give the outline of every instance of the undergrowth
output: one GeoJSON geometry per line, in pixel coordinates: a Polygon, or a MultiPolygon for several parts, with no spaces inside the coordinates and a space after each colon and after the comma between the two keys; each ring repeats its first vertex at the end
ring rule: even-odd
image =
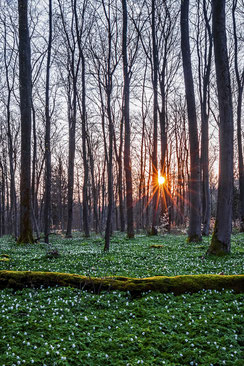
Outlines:
{"type": "MultiPolygon", "coordinates": [[[[96,366],[111,365],[115,366],[144,364],[148,366],[153,365],[243,365],[244,329],[243,314],[243,294],[236,294],[231,291],[222,291],[204,290],[196,294],[176,296],[169,294],[147,293],[138,298],[132,298],[129,294],[117,292],[103,292],[99,295],[69,288],[50,288],[46,289],[27,289],[15,292],[9,288],[0,292],[0,366],[33,365],[92,365],[96,366]]],[[[142,235],[133,240],[127,240],[121,235],[116,235],[112,240],[110,253],[103,253],[103,240],[97,236],[86,240],[77,234],[73,239],[65,239],[59,235],[53,235],[51,248],[43,244],[19,247],[8,236],[0,239],[0,254],[8,255],[10,260],[0,262],[0,269],[24,270],[59,271],[95,276],[118,275],[141,277],[160,275],[171,275],[210,273],[239,274],[243,273],[243,253],[244,235],[239,234],[232,237],[232,254],[226,258],[204,257],[209,244],[206,238],[202,244],[187,244],[183,236],[146,237],[142,235]],[[57,256],[49,255],[50,250],[57,252],[57,256]]]]}

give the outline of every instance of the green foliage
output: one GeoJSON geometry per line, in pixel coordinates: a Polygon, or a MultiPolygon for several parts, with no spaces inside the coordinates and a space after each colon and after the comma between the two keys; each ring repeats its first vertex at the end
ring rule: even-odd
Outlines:
{"type": "MultiPolygon", "coordinates": [[[[244,342],[243,303],[243,294],[236,294],[231,291],[204,290],[191,295],[187,294],[178,296],[149,292],[138,298],[132,298],[129,294],[116,291],[109,291],[97,295],[76,289],[59,287],[44,289],[25,289],[15,292],[10,289],[0,290],[0,365],[79,365],[112,365],[121,366],[143,364],[147,366],[156,365],[230,365],[241,366],[243,362],[242,355],[244,342]]],[[[11,262],[0,262],[0,270],[25,270],[66,272],[92,276],[111,276],[144,277],[161,275],[170,276],[188,274],[212,273],[239,274],[243,273],[243,260],[244,234],[239,234],[232,237],[232,253],[227,257],[204,256],[209,246],[208,238],[204,238],[201,245],[193,243],[187,244],[184,236],[169,235],[152,237],[141,235],[131,241],[118,234],[113,238],[109,253],[103,253],[102,239],[98,237],[82,238],[76,233],[72,239],[65,239],[60,236],[52,236],[52,245],[60,252],[60,257],[50,259],[45,257],[47,246],[43,244],[18,246],[10,237],[0,238],[0,255],[4,253],[11,256],[11,262]],[[159,250],[150,250],[150,245],[161,245],[165,246],[159,250]],[[82,245],[83,241],[89,244],[82,245]]]]}
{"type": "Polygon", "coordinates": [[[9,289],[0,292],[0,345],[1,353],[0,357],[1,365],[21,364],[50,365],[128,365],[144,364],[148,366],[153,365],[241,365],[241,359],[243,340],[243,295],[238,295],[231,292],[203,291],[193,295],[184,295],[176,297],[171,294],[161,294],[149,293],[138,299],[133,299],[126,294],[118,292],[112,292],[96,295],[69,288],[52,288],[39,290],[27,289],[14,293],[9,289]]]}

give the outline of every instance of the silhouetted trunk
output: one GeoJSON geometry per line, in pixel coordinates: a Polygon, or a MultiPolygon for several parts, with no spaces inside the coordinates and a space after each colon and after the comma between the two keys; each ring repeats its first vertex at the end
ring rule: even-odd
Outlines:
{"type": "Polygon", "coordinates": [[[230,253],[231,244],[230,243],[232,224],[232,206],[233,184],[233,113],[231,95],[231,87],[226,37],[225,18],[225,0],[212,0],[213,20],[213,32],[215,59],[215,63],[216,73],[220,122],[219,127],[219,143],[220,147],[219,160],[219,178],[218,191],[217,212],[215,226],[210,246],[208,250],[208,254],[221,255],[230,253]]]}
{"type": "Polygon", "coordinates": [[[157,149],[158,127],[158,52],[156,38],[156,30],[155,7],[155,0],[152,0],[152,34],[153,70],[152,74],[153,74],[152,78],[153,88],[153,140],[152,163],[152,186],[153,190],[152,207],[153,211],[152,216],[152,222],[151,235],[157,235],[157,231],[156,227],[157,221],[157,212],[159,196],[158,184],[157,149]]]}
{"type": "Polygon", "coordinates": [[[244,172],[243,155],[242,132],[241,120],[242,114],[243,91],[244,85],[244,69],[240,75],[238,64],[238,40],[236,28],[235,12],[237,4],[237,0],[234,0],[232,10],[233,27],[234,35],[234,48],[235,46],[234,55],[234,62],[236,78],[238,90],[237,109],[237,132],[238,154],[238,159],[239,179],[240,201],[240,231],[244,233],[244,172]]]}
{"type": "Polygon", "coordinates": [[[109,84],[108,88],[109,92],[108,91],[107,109],[109,124],[109,146],[108,150],[109,150],[107,166],[108,182],[108,207],[107,218],[105,234],[105,243],[104,250],[109,252],[110,242],[112,219],[113,197],[113,173],[112,169],[113,155],[113,124],[111,112],[111,81],[109,77],[109,84]]]}
{"type": "MultiPolygon", "coordinates": [[[[206,0],[204,0],[203,5],[203,9],[205,22],[207,33],[204,37],[208,37],[208,55],[206,49],[204,52],[204,66],[203,79],[200,85],[204,84],[203,85],[200,91],[201,115],[201,161],[202,183],[202,218],[203,228],[202,233],[205,237],[209,235],[210,220],[211,214],[210,198],[209,175],[209,125],[208,102],[210,77],[212,54],[212,36],[207,13],[206,4],[206,0]]],[[[201,56],[199,53],[199,59],[201,56]]],[[[198,76],[201,78],[201,75],[198,76]]]]}
{"type": "Polygon", "coordinates": [[[19,24],[19,73],[20,95],[21,128],[21,161],[20,184],[20,235],[18,239],[18,243],[33,243],[31,216],[31,168],[31,99],[31,57],[30,42],[28,24],[28,0],[18,0],[19,24]]]}
{"type": "Polygon", "coordinates": [[[76,131],[76,107],[77,93],[76,86],[77,88],[76,79],[73,79],[73,99],[71,104],[69,108],[69,114],[68,118],[69,122],[69,147],[68,170],[68,204],[67,202],[68,210],[68,217],[66,235],[67,239],[72,237],[72,232],[73,210],[73,200],[74,178],[74,165],[75,153],[75,149],[76,137],[75,139],[76,131]]]}
{"type": "Polygon", "coordinates": [[[125,231],[125,219],[124,212],[123,191],[123,175],[122,156],[123,136],[123,118],[121,118],[120,129],[120,131],[119,148],[117,149],[115,134],[114,135],[114,146],[115,154],[118,166],[118,191],[119,199],[120,227],[120,231],[123,232],[125,231]]]}
{"type": "Polygon", "coordinates": [[[51,123],[49,101],[50,74],[51,53],[52,43],[52,0],[49,0],[49,37],[47,54],[46,77],[46,83],[45,98],[46,102],[45,109],[46,127],[45,136],[45,186],[44,209],[44,239],[46,243],[49,243],[49,238],[51,219],[50,211],[51,207],[51,152],[50,139],[51,123]]]}
{"type": "Polygon", "coordinates": [[[84,173],[83,194],[83,227],[86,238],[90,236],[89,224],[88,215],[88,202],[87,194],[88,172],[89,174],[88,167],[87,152],[86,147],[86,143],[87,139],[86,134],[86,100],[85,79],[85,60],[83,52],[82,52],[81,56],[82,64],[82,145],[83,157],[84,173]]]}
{"type": "Polygon", "coordinates": [[[190,194],[190,218],[188,234],[188,242],[197,241],[201,241],[201,212],[200,189],[200,169],[199,148],[197,122],[194,90],[191,63],[191,58],[189,38],[189,0],[182,0],[181,5],[181,45],[185,86],[187,106],[189,129],[190,153],[190,171],[191,169],[189,186],[190,194]]]}
{"type": "Polygon", "coordinates": [[[133,208],[133,203],[132,180],[131,164],[130,151],[130,114],[129,110],[130,96],[130,84],[128,68],[127,53],[127,5],[126,0],[122,0],[123,14],[123,30],[122,49],[123,63],[124,85],[124,97],[123,114],[125,126],[124,154],[124,164],[126,183],[126,194],[127,216],[127,234],[128,238],[134,238],[133,208]]]}

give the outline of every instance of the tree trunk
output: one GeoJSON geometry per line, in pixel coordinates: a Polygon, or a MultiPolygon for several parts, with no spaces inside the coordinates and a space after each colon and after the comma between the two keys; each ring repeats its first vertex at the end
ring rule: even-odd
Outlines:
{"type": "Polygon", "coordinates": [[[127,234],[128,238],[134,238],[133,208],[133,203],[132,180],[131,164],[130,149],[130,121],[129,108],[130,88],[130,84],[128,68],[127,53],[127,8],[127,4],[126,0],[122,0],[123,14],[123,30],[122,49],[123,63],[124,85],[124,97],[123,114],[125,126],[124,154],[124,164],[126,183],[126,193],[127,215],[127,234]]]}
{"type": "Polygon", "coordinates": [[[158,52],[156,38],[156,26],[155,21],[156,23],[155,14],[155,0],[152,0],[152,38],[153,60],[153,73],[152,71],[153,77],[153,140],[152,163],[152,183],[153,191],[152,208],[153,206],[151,235],[157,235],[157,231],[156,227],[157,221],[157,212],[159,197],[158,183],[157,150],[158,125],[158,52]]]}
{"type": "Polygon", "coordinates": [[[231,94],[231,86],[227,48],[225,22],[225,0],[212,0],[213,20],[213,31],[215,58],[215,64],[217,80],[218,99],[220,120],[219,131],[219,142],[220,146],[219,161],[219,181],[218,190],[217,213],[214,231],[209,249],[207,254],[222,255],[230,253],[230,243],[232,224],[232,206],[233,184],[233,114],[231,94]]]}
{"type": "Polygon", "coordinates": [[[241,121],[242,111],[243,94],[244,82],[244,69],[241,75],[240,74],[238,66],[238,39],[237,35],[236,26],[235,13],[237,4],[237,0],[234,0],[232,10],[233,27],[234,35],[234,62],[236,78],[238,90],[237,111],[237,132],[238,154],[238,159],[239,179],[240,201],[240,231],[244,233],[244,171],[243,156],[242,133],[241,121]]]}
{"type": "Polygon", "coordinates": [[[195,242],[201,241],[201,212],[200,189],[200,169],[199,148],[197,122],[195,100],[193,80],[191,64],[191,58],[189,38],[189,0],[182,0],[181,7],[181,44],[184,76],[188,116],[189,130],[190,152],[190,159],[191,175],[189,184],[190,192],[190,218],[188,234],[188,242],[196,241],[195,242]]]}
{"type": "Polygon", "coordinates": [[[49,238],[51,217],[50,213],[51,205],[51,154],[50,137],[51,123],[49,101],[49,96],[50,74],[51,51],[52,45],[52,0],[49,0],[49,36],[47,57],[46,76],[46,85],[45,96],[46,100],[45,111],[46,124],[45,139],[45,181],[44,216],[44,239],[46,243],[49,243],[49,238]]]}
{"type": "Polygon", "coordinates": [[[21,128],[21,162],[20,185],[20,235],[18,239],[18,243],[33,243],[31,216],[31,188],[30,184],[31,178],[31,114],[31,57],[30,42],[28,24],[28,0],[18,0],[19,22],[19,73],[20,95],[21,128]]]}

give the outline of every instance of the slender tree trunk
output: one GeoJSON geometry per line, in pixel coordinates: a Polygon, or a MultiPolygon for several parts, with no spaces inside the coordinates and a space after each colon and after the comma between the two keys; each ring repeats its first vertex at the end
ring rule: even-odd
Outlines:
{"type": "Polygon", "coordinates": [[[233,22],[234,38],[234,48],[235,46],[234,55],[234,62],[236,78],[238,89],[237,112],[237,132],[238,154],[238,159],[239,179],[240,201],[240,231],[244,233],[244,170],[243,155],[242,132],[241,122],[242,112],[243,95],[244,85],[244,69],[240,75],[238,64],[238,39],[237,35],[236,24],[235,13],[237,4],[237,0],[233,0],[232,15],[233,22]]]}
{"type": "Polygon", "coordinates": [[[231,243],[230,244],[232,225],[232,206],[233,184],[233,112],[231,94],[231,87],[227,47],[225,21],[225,0],[212,0],[213,20],[213,32],[215,59],[215,66],[216,70],[219,110],[220,121],[219,130],[219,142],[220,146],[219,161],[219,180],[218,191],[217,212],[215,226],[210,246],[208,250],[208,254],[221,255],[230,253],[231,243]]]}
{"type": "Polygon", "coordinates": [[[157,221],[157,211],[159,198],[158,181],[158,172],[157,149],[158,127],[158,52],[156,38],[156,31],[155,0],[152,0],[152,39],[153,61],[153,140],[152,163],[152,180],[153,194],[152,205],[153,209],[152,218],[152,222],[151,235],[157,235],[157,231],[156,227],[157,221]]]}
{"type": "Polygon", "coordinates": [[[113,124],[111,112],[111,99],[110,101],[111,93],[111,79],[109,82],[109,87],[107,104],[107,108],[109,123],[109,154],[107,166],[108,182],[108,207],[107,218],[105,234],[105,242],[104,251],[109,251],[112,222],[113,197],[113,173],[112,169],[113,155],[113,124]]]}
{"type": "Polygon", "coordinates": [[[90,236],[89,222],[88,215],[88,206],[87,185],[89,172],[88,168],[87,151],[86,146],[87,142],[86,129],[86,92],[85,85],[86,87],[85,80],[85,60],[83,52],[82,52],[81,56],[82,64],[82,143],[83,157],[84,173],[83,194],[83,227],[85,234],[86,238],[90,236]]]}
{"type": "Polygon", "coordinates": [[[52,0],[49,0],[49,36],[47,57],[46,76],[46,85],[45,96],[46,100],[45,111],[46,124],[45,139],[45,184],[44,219],[44,234],[45,242],[49,244],[49,238],[51,218],[50,212],[51,206],[51,156],[50,135],[51,127],[50,108],[49,104],[50,100],[49,96],[50,76],[51,51],[52,47],[52,0]]]}
{"type": "MultiPolygon", "coordinates": [[[[202,218],[203,228],[202,233],[205,237],[209,235],[210,221],[211,213],[210,198],[209,175],[209,117],[207,109],[207,102],[209,103],[208,99],[210,78],[211,65],[212,57],[212,36],[206,8],[206,0],[203,0],[203,9],[207,33],[204,37],[208,37],[208,56],[205,50],[204,53],[204,62],[203,87],[201,92],[200,90],[201,100],[201,160],[202,182],[202,218]]],[[[200,52],[198,57],[201,57],[200,52]]],[[[199,69],[199,74],[201,78],[201,76],[199,69]]]]}
{"type": "Polygon", "coordinates": [[[31,86],[31,57],[30,42],[28,24],[28,0],[18,0],[19,22],[19,73],[20,95],[21,128],[21,162],[20,185],[20,235],[18,239],[18,243],[33,243],[31,216],[31,168],[30,170],[31,162],[31,93],[32,95],[31,86]]]}
{"type": "Polygon", "coordinates": [[[128,68],[127,51],[127,23],[128,19],[127,12],[127,0],[122,0],[123,14],[123,24],[122,47],[123,64],[124,84],[124,97],[123,114],[125,126],[124,154],[124,164],[126,183],[126,194],[127,216],[127,234],[128,238],[134,238],[134,233],[133,210],[133,203],[132,180],[131,164],[130,149],[130,111],[129,113],[130,84],[128,68]]]}
{"type": "Polygon", "coordinates": [[[201,209],[200,186],[200,169],[199,148],[197,122],[194,90],[191,63],[191,58],[189,38],[189,0],[182,0],[181,5],[181,44],[183,63],[186,96],[188,115],[189,130],[190,150],[190,155],[191,175],[189,184],[190,192],[190,220],[188,234],[188,242],[197,241],[201,241],[201,209]]]}

